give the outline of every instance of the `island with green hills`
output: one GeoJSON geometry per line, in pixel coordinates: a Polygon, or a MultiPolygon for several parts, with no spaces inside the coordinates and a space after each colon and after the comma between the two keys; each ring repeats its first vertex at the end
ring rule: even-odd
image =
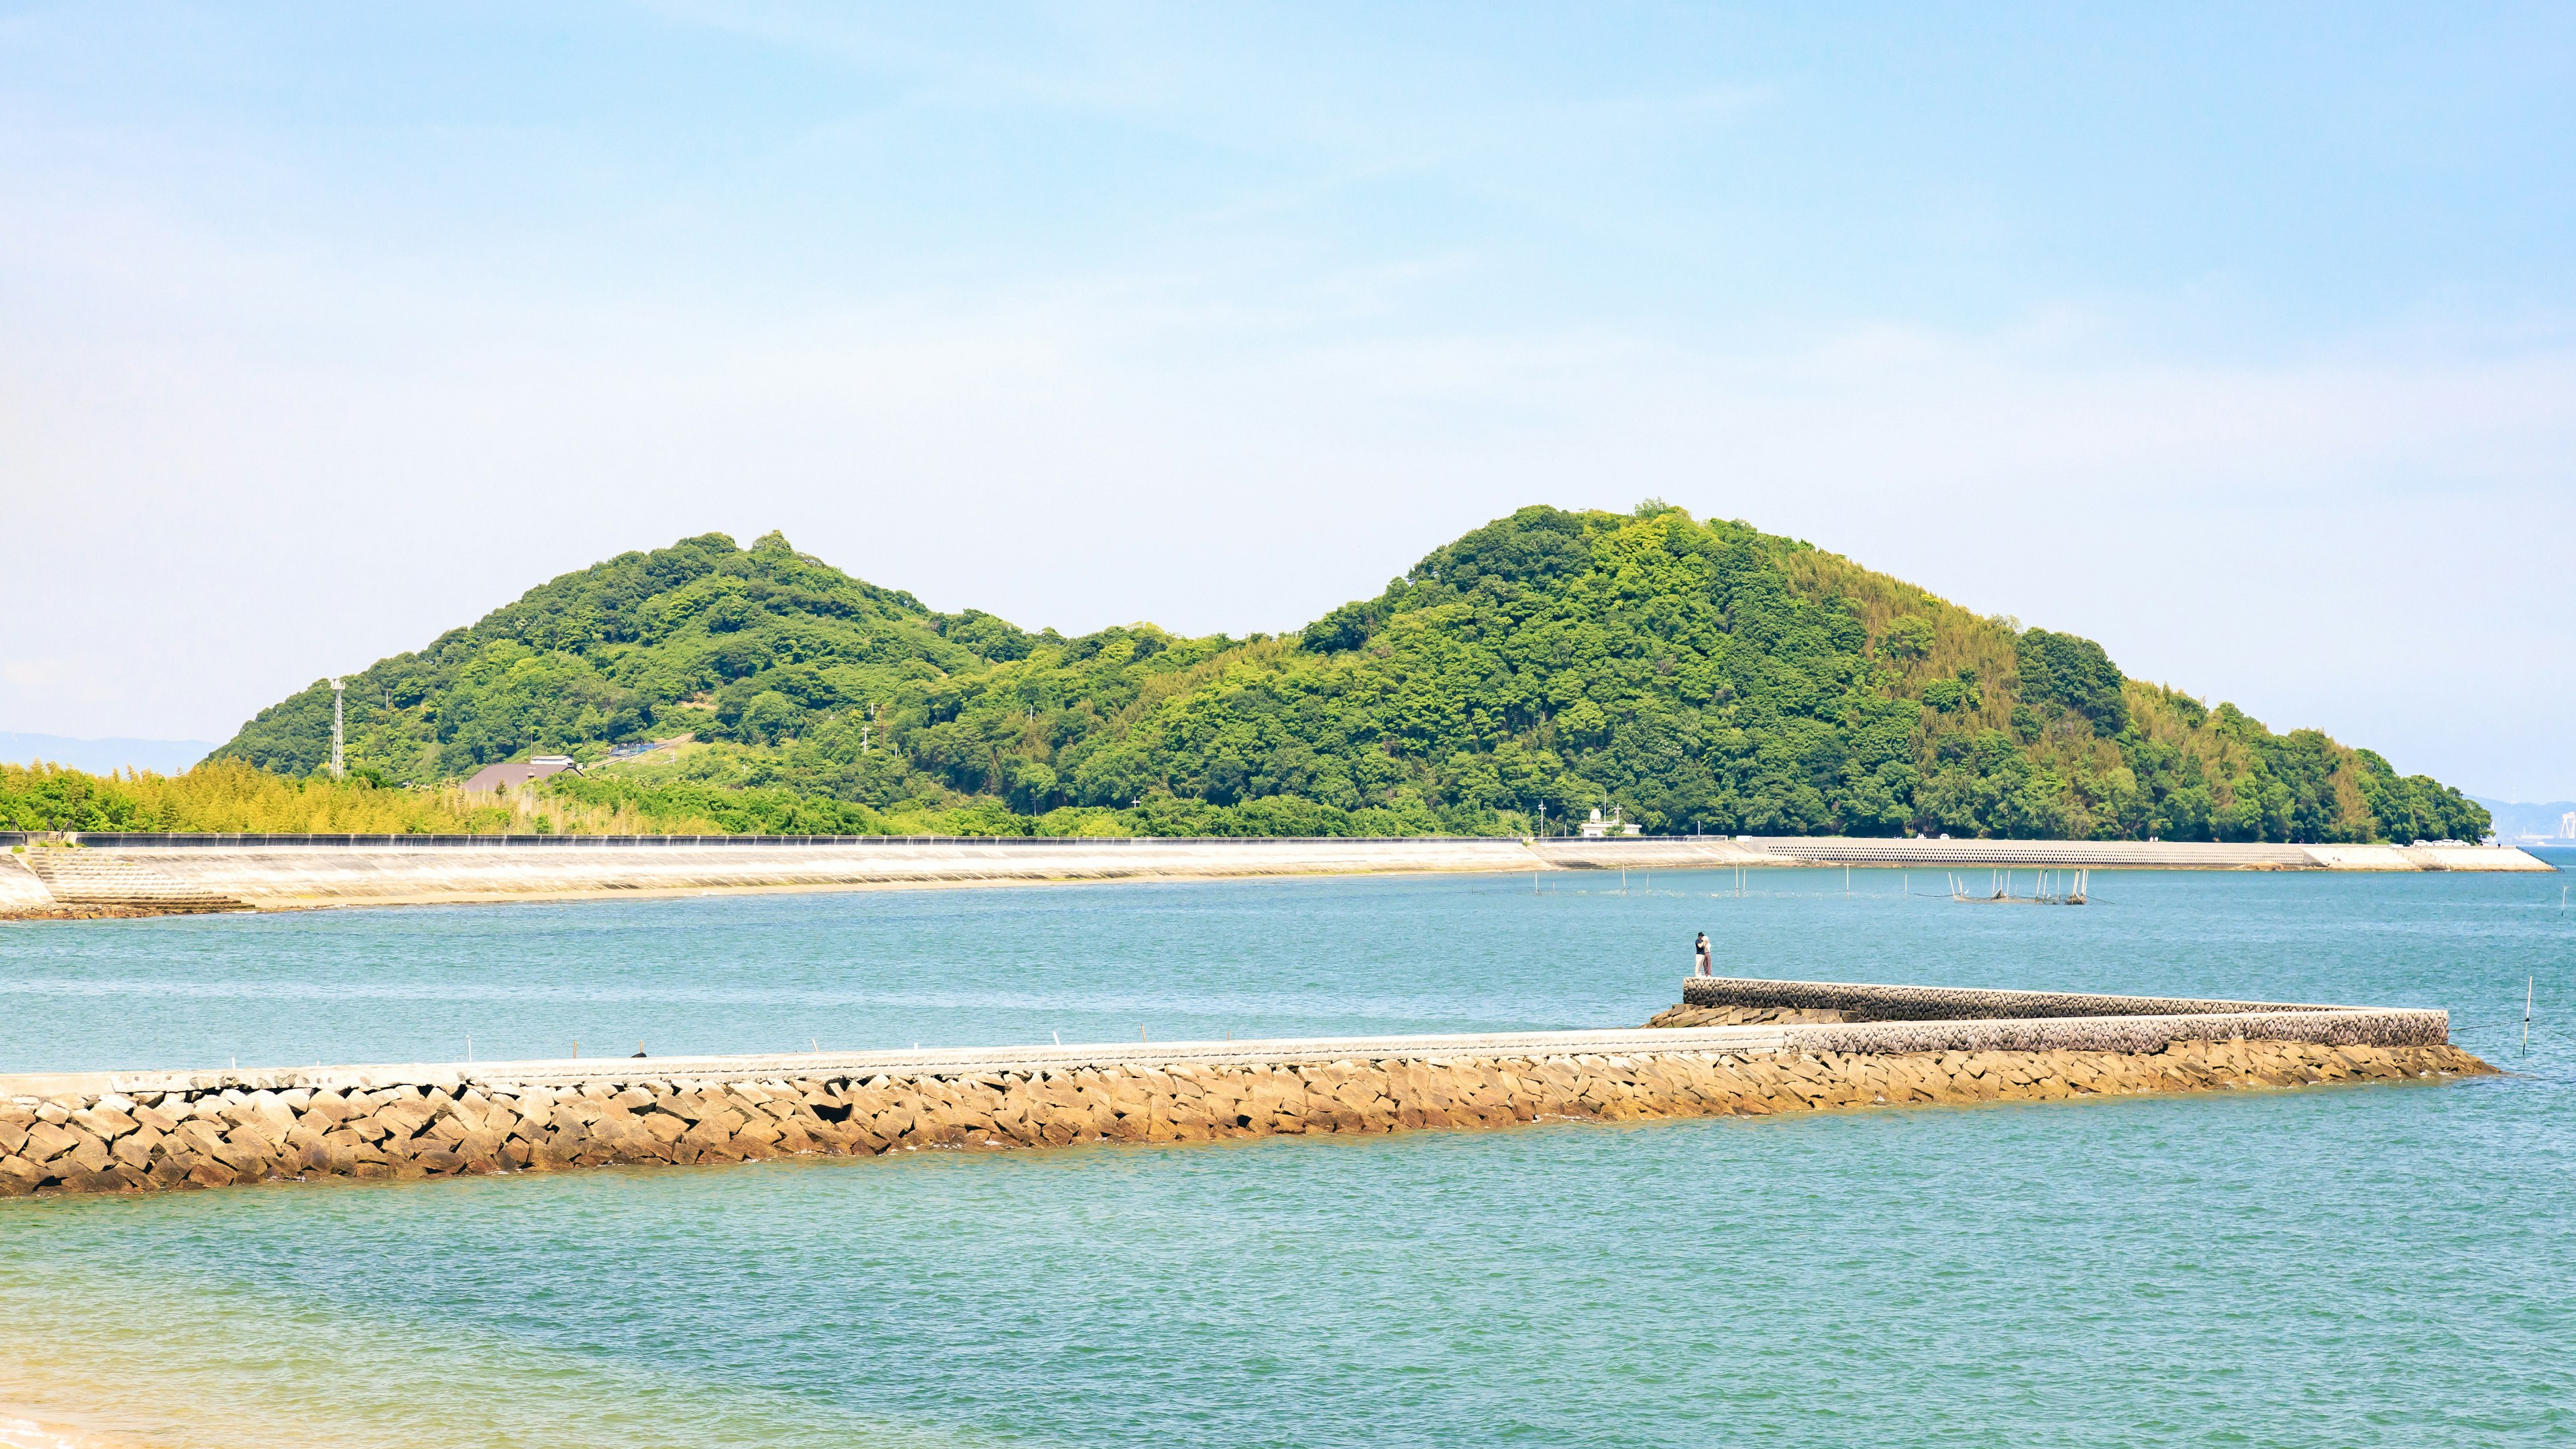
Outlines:
{"type": "Polygon", "coordinates": [[[0,829],[628,830],[790,834],[1381,836],[1548,834],[1597,807],[1653,833],[2334,842],[2481,838],[2489,815],[2457,790],[2307,728],[2277,734],[2236,708],[2123,675],[2099,643],[1972,612],[1806,543],[1649,501],[1628,515],[1528,507],[1435,549],[1377,596],[1344,604],[1292,635],[1181,637],[1144,623],[1070,637],[971,610],[947,614],[798,552],[776,532],[744,548],[718,533],[617,557],[545,583],[473,624],[344,677],[347,778],[329,778],[333,692],[324,680],[264,710],[199,768],[175,779],[10,769],[0,775],[0,829]],[[495,800],[457,787],[484,765],[566,755],[582,765],[495,800]]]}

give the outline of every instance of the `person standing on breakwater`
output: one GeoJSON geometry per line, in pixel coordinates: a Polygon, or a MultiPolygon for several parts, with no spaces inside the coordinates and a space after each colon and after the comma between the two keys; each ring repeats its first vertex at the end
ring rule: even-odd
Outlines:
{"type": "Polygon", "coordinates": [[[1695,974],[1704,977],[1712,975],[1711,964],[1711,947],[1707,934],[1703,931],[1698,933],[1695,945],[1695,974]]]}

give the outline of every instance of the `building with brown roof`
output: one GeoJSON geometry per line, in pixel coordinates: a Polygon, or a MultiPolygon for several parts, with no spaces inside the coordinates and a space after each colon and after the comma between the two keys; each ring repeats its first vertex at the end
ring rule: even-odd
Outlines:
{"type": "Polygon", "coordinates": [[[469,791],[498,792],[517,789],[533,782],[569,770],[579,774],[579,767],[570,756],[537,756],[527,761],[493,763],[480,769],[465,782],[464,788],[469,791]]]}

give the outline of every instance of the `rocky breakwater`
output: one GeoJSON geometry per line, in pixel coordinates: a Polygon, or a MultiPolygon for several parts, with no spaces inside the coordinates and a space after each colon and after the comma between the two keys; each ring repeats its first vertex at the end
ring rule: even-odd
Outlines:
{"type": "Polygon", "coordinates": [[[74,1108],[58,1101],[0,1106],[0,1196],[52,1189],[79,1192],[145,1191],[317,1176],[396,1178],[630,1163],[706,1164],[805,1154],[870,1155],[921,1147],[1050,1146],[1109,1141],[1191,1141],[1233,1136],[1503,1124],[1556,1114],[1648,1115],[1619,1105],[1648,1087],[1630,1071],[1592,1080],[1565,1064],[1517,1063],[1526,1077],[1497,1064],[1347,1063],[1268,1068],[1128,1067],[855,1080],[834,1078],[723,1083],[644,1081],[552,1088],[479,1083],[355,1091],[228,1091],[198,1098],[107,1096],[74,1108]]]}
{"type": "MultiPolygon", "coordinates": [[[[992,1050],[929,1057],[899,1053],[293,1070],[276,1072],[0,1078],[0,1194],[138,1192],[222,1186],[279,1178],[408,1178],[621,1164],[706,1164],[795,1155],[867,1156],[921,1148],[999,1148],[1507,1125],[1552,1118],[1616,1121],[1866,1107],[2449,1078],[2492,1070],[2449,1044],[2442,1012],[2196,1003],[2258,1010],[1820,1022],[1809,1014],[1843,1009],[1808,1001],[1758,1024],[1528,1034],[992,1050]]],[[[2096,1003],[2169,1004],[2157,998],[2083,998],[2096,1003]]],[[[1755,983],[1745,995],[1777,994],[1784,983],[1755,983]]]]}

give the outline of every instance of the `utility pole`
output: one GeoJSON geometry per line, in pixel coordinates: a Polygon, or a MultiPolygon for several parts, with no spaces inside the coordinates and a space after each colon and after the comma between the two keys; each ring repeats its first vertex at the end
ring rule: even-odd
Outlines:
{"type": "Polygon", "coordinates": [[[344,679],[332,678],[330,682],[334,695],[334,710],[332,736],[331,774],[335,780],[344,778],[343,729],[344,679]]]}

